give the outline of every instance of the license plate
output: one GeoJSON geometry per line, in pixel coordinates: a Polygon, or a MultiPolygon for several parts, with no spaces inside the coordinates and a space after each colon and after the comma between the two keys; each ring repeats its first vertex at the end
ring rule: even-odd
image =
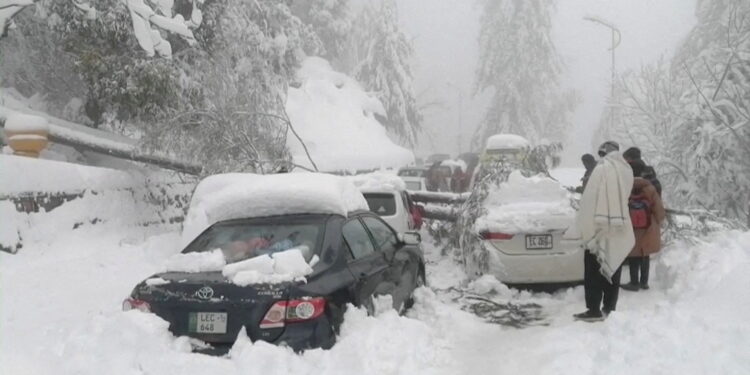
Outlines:
{"type": "Polygon", "coordinates": [[[189,313],[189,324],[188,331],[192,333],[225,334],[226,333],[227,321],[227,313],[205,312],[198,312],[194,313],[189,313]]]}
{"type": "Polygon", "coordinates": [[[526,249],[532,250],[547,249],[553,249],[553,240],[552,235],[526,235],[526,249]]]}

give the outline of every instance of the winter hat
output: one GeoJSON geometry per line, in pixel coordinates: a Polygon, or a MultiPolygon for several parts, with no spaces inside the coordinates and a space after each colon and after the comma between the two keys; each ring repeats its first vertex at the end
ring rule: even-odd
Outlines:
{"type": "Polygon", "coordinates": [[[598,154],[602,157],[614,151],[619,151],[619,145],[617,142],[611,141],[606,141],[599,147],[598,154]]]}
{"type": "Polygon", "coordinates": [[[627,160],[641,160],[642,158],[641,154],[641,150],[637,147],[630,147],[623,153],[623,157],[627,160]]]}
{"type": "Polygon", "coordinates": [[[644,162],[640,160],[635,160],[628,163],[632,167],[634,177],[643,177],[646,166],[644,162]]]}
{"type": "Polygon", "coordinates": [[[593,169],[596,165],[596,160],[594,156],[590,154],[584,154],[581,158],[581,160],[583,164],[587,171],[588,170],[593,169]]]}

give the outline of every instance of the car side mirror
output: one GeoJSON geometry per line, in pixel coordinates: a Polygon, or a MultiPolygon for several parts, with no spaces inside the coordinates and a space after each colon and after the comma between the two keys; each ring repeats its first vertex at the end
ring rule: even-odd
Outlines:
{"type": "Polygon", "coordinates": [[[421,242],[421,235],[417,232],[402,232],[404,233],[399,233],[398,236],[399,241],[403,244],[410,245],[419,245],[421,242]]]}

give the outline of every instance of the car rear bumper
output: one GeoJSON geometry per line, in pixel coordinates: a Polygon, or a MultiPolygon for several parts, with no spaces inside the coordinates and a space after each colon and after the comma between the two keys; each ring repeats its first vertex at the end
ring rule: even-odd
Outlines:
{"type": "Polygon", "coordinates": [[[549,254],[507,255],[490,244],[482,242],[489,255],[488,271],[503,283],[516,284],[559,283],[574,283],[583,280],[584,271],[583,250],[576,248],[562,252],[549,254]]]}
{"type": "MultiPolygon", "coordinates": [[[[319,318],[312,321],[290,324],[285,327],[281,335],[272,340],[266,340],[261,337],[254,341],[265,341],[275,345],[290,347],[296,352],[300,352],[309,349],[319,348],[328,349],[332,347],[335,342],[336,338],[334,331],[327,316],[324,315],[319,318]]],[[[192,350],[197,353],[220,356],[225,355],[231,350],[233,343],[211,343],[206,347],[196,347],[192,350]]]]}

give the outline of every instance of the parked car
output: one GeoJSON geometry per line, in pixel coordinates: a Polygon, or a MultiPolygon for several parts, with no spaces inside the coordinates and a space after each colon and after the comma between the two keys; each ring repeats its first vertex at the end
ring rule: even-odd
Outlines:
{"type": "Polygon", "coordinates": [[[313,178],[316,174],[286,174],[252,178],[254,185],[244,189],[225,189],[220,191],[242,195],[258,203],[249,204],[215,192],[217,186],[227,186],[233,175],[207,183],[206,195],[210,199],[193,197],[193,203],[218,202],[224,206],[207,208],[187,217],[201,220],[230,212],[239,213],[212,224],[186,246],[178,257],[185,257],[191,272],[172,270],[154,275],[139,283],[123,303],[123,310],[136,309],[156,314],[168,322],[173,335],[195,338],[211,345],[197,350],[212,353],[226,353],[243,328],[252,341],[260,340],[288,346],[297,351],[309,348],[329,348],[333,345],[347,305],[362,306],[373,312],[375,296],[390,295],[395,309],[404,309],[413,304],[413,291],[425,283],[425,268],[418,233],[397,233],[379,217],[366,209],[366,202],[349,181],[345,182],[356,195],[336,201],[327,194],[343,185],[338,181],[330,185],[331,178],[345,180],[340,177],[313,178]],[[257,279],[266,262],[272,262],[272,270],[276,272],[281,260],[292,256],[303,257],[311,270],[302,278],[283,279],[285,274],[272,274],[257,279]],[[190,263],[194,256],[220,256],[227,264],[219,269],[190,263]],[[350,211],[352,201],[356,202],[356,209],[350,211]],[[263,212],[257,218],[251,214],[257,211],[263,212]],[[269,186],[258,189],[258,182],[269,186]]]}
{"type": "Polygon", "coordinates": [[[427,186],[426,175],[427,170],[425,168],[415,167],[408,167],[399,169],[398,175],[404,182],[406,186],[406,191],[422,191],[427,190],[427,186]]]}
{"type": "Polygon", "coordinates": [[[427,191],[427,180],[423,177],[401,177],[405,184],[407,191],[427,191]]]}
{"type": "Polygon", "coordinates": [[[361,192],[366,200],[371,211],[379,216],[395,230],[398,232],[405,232],[421,229],[421,213],[412,201],[406,191],[399,191],[384,189],[366,189],[361,192]],[[419,214],[414,213],[419,212],[419,214]]]}
{"type": "Polygon", "coordinates": [[[573,283],[583,280],[583,252],[579,243],[563,239],[563,233],[573,224],[575,212],[570,203],[569,192],[543,170],[544,163],[537,163],[526,158],[532,157],[526,139],[513,135],[500,135],[489,138],[478,173],[481,177],[473,187],[473,199],[478,199],[478,210],[469,210],[465,215],[465,223],[471,223],[463,232],[461,241],[465,249],[465,260],[470,273],[475,275],[487,273],[494,275],[502,282],[510,284],[573,283]]]}
{"type": "Polygon", "coordinates": [[[425,177],[426,172],[426,168],[418,167],[406,167],[399,169],[398,174],[399,177],[425,177]]]}
{"type": "Polygon", "coordinates": [[[408,191],[408,186],[404,178],[408,178],[380,172],[354,176],[351,179],[365,198],[371,211],[378,215],[398,232],[417,230],[421,229],[423,212],[420,206],[413,202],[408,191]]]}

